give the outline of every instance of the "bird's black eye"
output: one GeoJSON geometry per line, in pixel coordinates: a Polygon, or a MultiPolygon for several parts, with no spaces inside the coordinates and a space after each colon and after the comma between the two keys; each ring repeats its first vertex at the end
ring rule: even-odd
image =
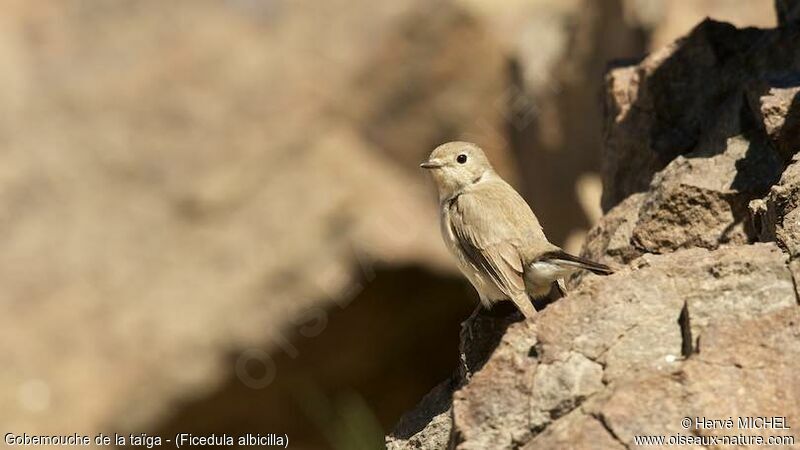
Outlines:
{"type": "Polygon", "coordinates": [[[465,154],[459,154],[456,159],[459,164],[463,164],[466,163],[467,159],[467,155],[465,154]]]}

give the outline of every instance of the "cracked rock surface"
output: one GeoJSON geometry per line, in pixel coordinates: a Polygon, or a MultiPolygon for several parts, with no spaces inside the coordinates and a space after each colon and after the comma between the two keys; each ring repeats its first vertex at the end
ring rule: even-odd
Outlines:
{"type": "Polygon", "coordinates": [[[604,207],[609,211],[587,237],[583,256],[617,265],[620,269],[608,278],[589,275],[573,278],[568,296],[548,306],[532,320],[522,322],[516,314],[485,313],[478,318],[477,333],[463,344],[473,376],[467,379],[458,373],[435,389],[416,409],[408,412],[387,439],[388,448],[465,449],[633,449],[635,436],[684,434],[710,438],[740,433],[751,435],[791,435],[800,444],[800,306],[796,287],[800,264],[800,161],[794,154],[800,147],[794,129],[798,112],[797,89],[785,75],[800,68],[800,29],[790,21],[773,30],[738,29],[728,24],[706,21],[684,38],[635,65],[613,69],[607,77],[608,107],[604,207]],[[791,429],[683,429],[682,418],[736,419],[747,416],[784,416],[791,429]]]}

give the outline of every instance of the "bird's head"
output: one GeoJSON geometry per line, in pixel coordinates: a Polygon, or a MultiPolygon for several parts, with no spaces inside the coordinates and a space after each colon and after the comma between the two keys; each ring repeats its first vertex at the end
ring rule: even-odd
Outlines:
{"type": "Polygon", "coordinates": [[[438,189],[441,199],[449,198],[471,185],[478,182],[485,176],[493,172],[492,167],[481,148],[472,143],[455,141],[443,144],[435,148],[426,161],[419,166],[430,171],[438,189]]]}

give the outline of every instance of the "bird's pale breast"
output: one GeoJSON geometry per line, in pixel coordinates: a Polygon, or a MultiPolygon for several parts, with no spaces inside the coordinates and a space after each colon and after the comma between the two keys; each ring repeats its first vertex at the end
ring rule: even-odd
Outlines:
{"type": "Polygon", "coordinates": [[[488,307],[493,303],[502,299],[506,296],[496,287],[494,283],[479,271],[469,260],[461,248],[453,232],[450,217],[451,202],[444,202],[441,207],[440,216],[440,226],[443,239],[448,249],[455,257],[460,270],[478,292],[482,303],[488,307]]]}

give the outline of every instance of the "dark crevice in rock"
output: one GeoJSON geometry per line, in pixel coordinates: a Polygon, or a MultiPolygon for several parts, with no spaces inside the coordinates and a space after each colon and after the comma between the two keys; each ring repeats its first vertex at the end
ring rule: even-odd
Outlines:
{"type": "Polygon", "coordinates": [[[792,264],[797,264],[797,262],[790,260],[787,264],[788,270],[791,275],[795,296],[796,303],[800,306],[800,294],[798,291],[798,285],[797,276],[794,269],[792,271],[792,264]]]}
{"type": "Polygon", "coordinates": [[[659,254],[659,253],[647,248],[646,246],[642,244],[638,238],[634,234],[631,238],[629,242],[633,249],[642,255],[649,254],[659,254]]]}
{"type": "Polygon", "coordinates": [[[571,413],[582,406],[585,401],[593,396],[593,394],[586,396],[580,396],[573,399],[569,402],[565,402],[550,410],[546,411],[549,416],[549,421],[540,425],[534,426],[532,425],[529,427],[530,435],[527,440],[528,442],[544,431],[557,420],[571,413]]]}
{"type": "Polygon", "coordinates": [[[523,439],[517,440],[512,441],[510,448],[512,450],[518,450],[523,448],[533,437],[533,435],[529,436],[525,436],[523,439]]]}
{"type": "Polygon", "coordinates": [[[603,415],[599,413],[595,413],[590,415],[597,420],[601,425],[609,434],[611,437],[627,449],[630,449],[629,445],[622,440],[615,432],[612,427],[608,424],[603,415]]]}
{"type": "MultiPolygon", "coordinates": [[[[596,392],[585,395],[578,395],[574,397],[566,399],[551,409],[543,411],[547,413],[549,420],[540,425],[534,425],[529,422],[529,427],[530,435],[528,440],[532,439],[540,433],[544,431],[554,422],[578,409],[589,399],[595,396],[596,392]]],[[[605,364],[597,361],[579,352],[578,353],[599,366],[605,371],[605,364]]],[[[637,326],[638,325],[634,325],[623,332],[620,337],[637,326]]],[[[609,384],[602,375],[601,381],[605,387],[609,384]]],[[[572,351],[577,351],[573,349],[572,351]]]]}
{"type": "Polygon", "coordinates": [[[688,305],[688,303],[684,302],[678,319],[678,323],[680,327],[682,340],[681,345],[681,353],[683,357],[687,358],[692,354],[694,345],[693,344],[688,305]]]}
{"type": "Polygon", "coordinates": [[[531,434],[531,438],[535,437],[536,436],[540,433],[547,429],[547,428],[551,423],[552,422],[548,422],[543,424],[535,426],[531,426],[529,429],[531,434]]]}
{"type": "Polygon", "coordinates": [[[716,367],[727,368],[734,367],[741,370],[761,370],[769,368],[769,365],[746,365],[739,362],[718,362],[701,359],[697,360],[703,364],[716,367]]]}
{"type": "Polygon", "coordinates": [[[558,405],[554,408],[548,411],[551,421],[550,423],[570,413],[583,404],[587,398],[592,396],[578,396],[562,403],[558,405]]]}
{"type": "Polygon", "coordinates": [[[601,377],[601,381],[604,386],[608,386],[612,382],[606,378],[606,374],[605,370],[607,366],[605,362],[601,360],[602,355],[610,349],[610,347],[600,355],[596,358],[592,358],[587,356],[587,359],[601,366],[603,372],[603,376],[601,377]]]}
{"type": "Polygon", "coordinates": [[[459,442],[461,442],[463,439],[457,429],[452,425],[454,421],[453,414],[451,409],[449,416],[450,424],[451,424],[449,432],[447,441],[446,450],[455,450],[459,442]]]}
{"type": "Polygon", "coordinates": [[[581,354],[591,361],[601,366],[603,372],[603,376],[601,379],[602,383],[606,386],[610,384],[610,380],[607,379],[605,370],[607,366],[606,362],[604,360],[604,356],[623,338],[631,331],[638,327],[640,325],[637,323],[629,326],[616,337],[613,342],[595,357],[590,356],[580,352],[581,354]]]}

